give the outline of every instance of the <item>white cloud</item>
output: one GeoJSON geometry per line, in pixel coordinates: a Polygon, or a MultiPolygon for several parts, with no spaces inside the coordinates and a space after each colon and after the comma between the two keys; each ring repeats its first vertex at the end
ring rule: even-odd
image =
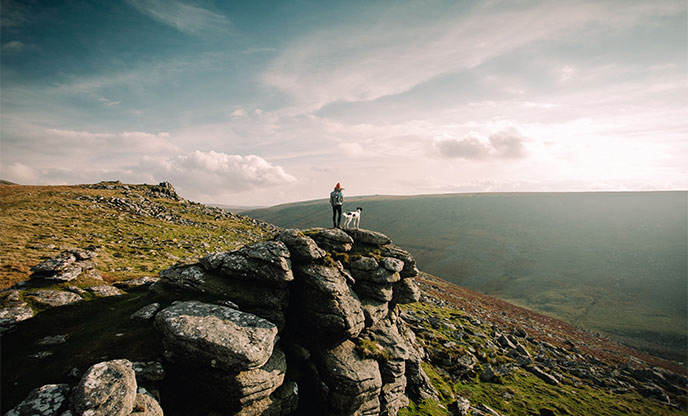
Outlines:
{"type": "Polygon", "coordinates": [[[115,106],[121,104],[121,101],[117,101],[111,100],[105,97],[99,97],[98,100],[99,101],[103,103],[107,106],[115,106]]]}
{"type": "Polygon", "coordinates": [[[249,116],[248,111],[243,108],[236,108],[229,116],[230,118],[235,119],[245,118],[249,116]]]}
{"type": "Polygon", "coordinates": [[[525,150],[523,144],[527,139],[523,136],[514,128],[497,132],[486,137],[476,133],[472,133],[460,139],[454,138],[439,137],[435,139],[433,144],[441,156],[449,158],[480,159],[494,158],[499,159],[518,159],[525,156],[525,150]]]}
{"type": "Polygon", "coordinates": [[[230,192],[240,192],[262,188],[267,188],[296,183],[296,178],[286,172],[282,167],[273,165],[261,157],[254,155],[241,156],[212,151],[207,152],[195,151],[170,158],[153,156],[144,157],[140,169],[149,171],[160,180],[168,180],[175,184],[180,184],[180,188],[193,192],[205,194],[220,194],[230,192]]]}
{"type": "Polygon", "coordinates": [[[125,0],[140,12],[154,19],[183,32],[192,34],[204,31],[223,31],[229,29],[231,25],[230,21],[224,16],[206,9],[178,0],[125,0]]]}
{"type": "Polygon", "coordinates": [[[572,67],[567,65],[560,69],[559,79],[562,83],[568,81],[574,77],[576,70],[572,67]]]}

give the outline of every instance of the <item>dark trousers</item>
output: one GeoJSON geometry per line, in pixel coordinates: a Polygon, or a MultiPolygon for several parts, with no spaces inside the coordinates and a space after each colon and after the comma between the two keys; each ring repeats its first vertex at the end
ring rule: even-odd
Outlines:
{"type": "Polygon", "coordinates": [[[333,227],[337,227],[339,226],[341,222],[342,210],[342,206],[340,205],[334,205],[332,206],[333,212],[333,227]]]}

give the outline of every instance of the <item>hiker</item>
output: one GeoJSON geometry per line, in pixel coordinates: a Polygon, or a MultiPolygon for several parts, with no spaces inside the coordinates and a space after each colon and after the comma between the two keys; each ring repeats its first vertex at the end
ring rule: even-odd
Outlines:
{"type": "Polygon", "coordinates": [[[343,189],[339,183],[337,183],[334,189],[330,194],[330,203],[332,207],[333,213],[333,228],[339,228],[340,226],[342,213],[343,197],[342,191],[343,189]]]}

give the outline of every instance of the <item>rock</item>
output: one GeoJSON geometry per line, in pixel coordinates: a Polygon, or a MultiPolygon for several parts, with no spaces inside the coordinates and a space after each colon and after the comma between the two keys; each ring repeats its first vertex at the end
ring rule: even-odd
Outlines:
{"type": "Polygon", "coordinates": [[[87,289],[97,297],[105,297],[118,296],[122,295],[122,292],[114,286],[104,285],[99,286],[92,286],[87,289]]]}
{"type": "Polygon", "coordinates": [[[354,287],[354,291],[362,298],[367,298],[376,300],[382,302],[390,302],[393,298],[393,287],[391,283],[376,284],[363,281],[358,281],[354,287]]]}
{"type": "Polygon", "coordinates": [[[350,263],[349,267],[353,276],[357,282],[367,282],[377,284],[382,284],[398,282],[401,278],[398,272],[387,269],[389,268],[381,267],[376,260],[370,257],[362,257],[350,263]]]}
{"type": "Polygon", "coordinates": [[[412,347],[400,334],[396,326],[389,317],[379,321],[375,326],[367,329],[361,336],[377,343],[384,349],[391,359],[398,360],[408,360],[412,354],[412,347]]]}
{"type": "Polygon", "coordinates": [[[354,241],[348,234],[340,229],[331,229],[317,228],[315,229],[306,230],[306,234],[312,237],[318,245],[326,250],[330,250],[340,252],[346,252],[350,251],[353,245],[354,241]]]}
{"type": "Polygon", "coordinates": [[[67,342],[68,335],[66,334],[62,334],[64,335],[47,336],[41,339],[36,342],[37,345],[56,345],[63,344],[67,342]]]}
{"type": "Polygon", "coordinates": [[[502,382],[501,378],[511,373],[512,370],[510,366],[504,364],[494,368],[489,364],[480,376],[480,381],[487,382],[500,383],[502,382]]]}
{"type": "Polygon", "coordinates": [[[403,271],[404,266],[404,262],[398,259],[391,257],[384,257],[379,261],[380,266],[384,267],[385,269],[395,273],[403,271]]]}
{"type": "Polygon", "coordinates": [[[398,282],[393,285],[393,294],[391,302],[395,304],[405,304],[418,302],[420,299],[420,290],[412,278],[404,278],[398,282]]]}
{"type": "Polygon", "coordinates": [[[90,259],[96,256],[96,253],[77,249],[65,250],[53,258],[48,259],[37,265],[31,268],[32,274],[32,278],[37,277],[50,280],[65,281],[75,280],[83,271],[94,269],[95,265],[90,259]]]}
{"type": "Polygon", "coordinates": [[[299,316],[299,325],[310,334],[334,340],[356,337],[364,327],[365,317],[359,299],[346,283],[346,277],[336,268],[313,264],[297,267],[296,271],[297,289],[292,291],[299,316]]]}
{"type": "Polygon", "coordinates": [[[163,416],[163,411],[159,404],[153,397],[148,394],[142,393],[137,393],[133,407],[133,409],[129,416],[163,416]]]}
{"type": "Polygon", "coordinates": [[[0,309],[0,334],[7,332],[15,327],[20,322],[32,318],[34,314],[33,310],[26,303],[22,302],[21,303],[0,309]]]}
{"type": "Polygon", "coordinates": [[[542,370],[537,366],[528,366],[527,365],[526,370],[530,372],[542,380],[551,385],[557,385],[559,384],[559,380],[558,380],[553,376],[547,373],[542,370]]]}
{"type": "Polygon", "coordinates": [[[57,307],[66,305],[81,301],[82,297],[74,293],[56,290],[40,290],[25,294],[36,302],[51,307],[57,307]]]}
{"type": "Polygon", "coordinates": [[[156,302],[143,307],[138,310],[131,315],[130,314],[130,319],[139,320],[147,320],[152,318],[158,310],[160,308],[160,304],[156,302]]]}
{"type": "Polygon", "coordinates": [[[376,245],[386,245],[391,243],[391,239],[381,233],[373,231],[362,229],[346,229],[345,232],[350,235],[355,242],[360,243],[376,245]]]}
{"type": "Polygon", "coordinates": [[[409,278],[417,276],[419,272],[416,266],[416,262],[412,255],[408,251],[404,250],[397,246],[392,244],[388,244],[380,248],[381,254],[382,256],[395,258],[404,262],[404,266],[400,274],[402,278],[409,278]]]}
{"type": "Polygon", "coordinates": [[[331,408],[329,414],[335,415],[378,414],[380,410],[380,403],[379,399],[382,383],[378,363],[374,360],[361,358],[355,350],[355,345],[351,340],[347,340],[342,343],[323,352],[319,358],[319,371],[330,392],[328,401],[331,408]]]}
{"type": "Polygon", "coordinates": [[[325,256],[326,252],[317,246],[316,242],[312,238],[308,237],[299,230],[292,229],[288,229],[281,232],[275,239],[284,243],[290,252],[294,260],[304,262],[310,262],[321,258],[325,256]]]}
{"type": "Polygon", "coordinates": [[[134,372],[131,362],[124,360],[113,360],[96,364],[88,369],[75,389],[72,396],[74,408],[78,414],[107,415],[127,416],[132,412],[137,392],[137,386],[134,372]]]}
{"type": "Polygon", "coordinates": [[[200,264],[207,270],[220,272],[227,276],[234,278],[273,283],[282,283],[292,281],[293,277],[291,267],[290,254],[285,244],[279,241],[268,241],[254,244],[233,252],[223,253],[214,253],[201,259],[200,264]]]}
{"type": "Polygon", "coordinates": [[[279,403],[280,409],[280,415],[289,415],[296,414],[299,403],[299,389],[297,383],[293,381],[289,381],[285,383],[272,395],[275,401],[279,403]]]}
{"type": "Polygon", "coordinates": [[[151,361],[147,362],[133,362],[132,365],[137,381],[142,381],[149,382],[160,381],[164,379],[166,375],[165,369],[161,363],[156,361],[151,361]]]}
{"type": "Polygon", "coordinates": [[[429,378],[422,368],[420,357],[414,356],[406,361],[407,392],[414,401],[419,402],[428,399],[439,401],[439,394],[433,386],[429,378]]]}
{"type": "Polygon", "coordinates": [[[478,416],[500,416],[502,415],[489,407],[483,404],[480,404],[472,408],[472,414],[478,416]]]}
{"type": "Polygon", "coordinates": [[[143,276],[143,277],[117,282],[113,284],[116,287],[127,290],[136,288],[144,286],[149,286],[154,283],[158,282],[160,279],[159,277],[149,276],[143,276]]]}
{"type": "Polygon", "coordinates": [[[177,302],[155,315],[156,324],[163,336],[163,341],[168,359],[179,364],[189,364],[196,366],[213,367],[230,371],[258,368],[264,365],[270,357],[276,342],[277,328],[273,323],[254,315],[226,307],[202,303],[197,301],[177,302]]]}
{"type": "Polygon", "coordinates": [[[501,334],[497,339],[497,343],[504,348],[511,349],[516,349],[516,346],[503,334],[501,334]]]}
{"type": "Polygon", "coordinates": [[[237,391],[240,393],[242,402],[246,402],[255,401],[268,396],[283,384],[287,367],[287,363],[284,353],[278,348],[274,348],[272,355],[265,365],[258,369],[251,370],[240,372],[234,379],[234,383],[237,387],[237,391]]]}
{"type": "Polygon", "coordinates": [[[57,416],[68,410],[68,404],[69,386],[66,384],[49,384],[32,390],[24,400],[18,405],[5,414],[5,416],[57,416]]]}
{"type": "Polygon", "coordinates": [[[377,300],[371,299],[360,299],[361,305],[365,318],[365,327],[371,327],[379,321],[385,317],[386,317],[389,311],[389,306],[388,302],[382,302],[377,300]]]}
{"type": "Polygon", "coordinates": [[[468,416],[471,408],[469,400],[460,396],[457,396],[457,400],[449,405],[449,409],[453,415],[460,416],[468,416]]]}
{"type": "Polygon", "coordinates": [[[244,279],[230,279],[215,272],[206,271],[200,264],[191,264],[171,267],[160,272],[162,284],[166,287],[180,288],[186,292],[191,291],[220,296],[238,305],[241,310],[252,313],[272,322],[281,329],[285,322],[285,313],[289,298],[289,293],[284,285],[261,282],[254,282],[244,279]]]}

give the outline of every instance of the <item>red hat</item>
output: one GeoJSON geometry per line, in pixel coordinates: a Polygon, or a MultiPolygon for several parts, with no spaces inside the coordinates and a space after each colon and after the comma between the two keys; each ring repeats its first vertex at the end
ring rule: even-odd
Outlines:
{"type": "Polygon", "coordinates": [[[340,183],[337,183],[335,189],[341,189],[341,187],[340,183]]]}

